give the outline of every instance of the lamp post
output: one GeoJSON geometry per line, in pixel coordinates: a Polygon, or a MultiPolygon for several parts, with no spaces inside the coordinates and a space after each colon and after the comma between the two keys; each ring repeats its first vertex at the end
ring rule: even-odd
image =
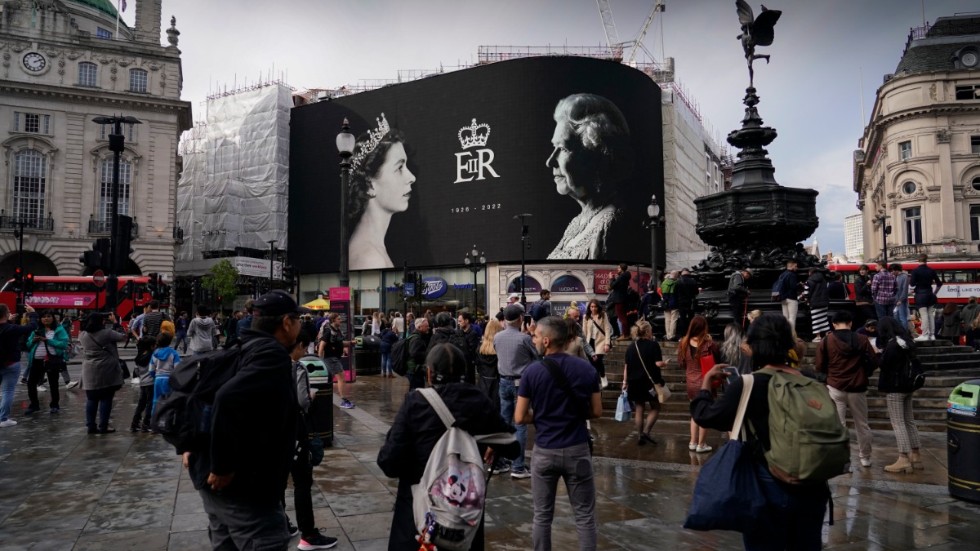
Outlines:
{"type": "Polygon", "coordinates": [[[19,216],[15,221],[15,227],[14,235],[18,240],[18,270],[21,280],[18,288],[16,309],[17,313],[23,313],[25,303],[24,290],[23,243],[25,221],[19,216]]]}
{"type": "Polygon", "coordinates": [[[651,198],[651,202],[647,208],[647,212],[648,218],[646,223],[651,232],[651,284],[656,286],[658,281],[657,266],[657,240],[658,236],[657,231],[663,222],[663,218],[660,214],[661,208],[658,202],[655,193],[651,198]]]}
{"type": "Polygon", "coordinates": [[[117,297],[118,289],[117,279],[118,273],[121,268],[117,252],[119,245],[118,241],[119,219],[119,180],[121,153],[125,150],[125,138],[122,132],[122,124],[141,124],[139,120],[131,116],[99,116],[92,119],[95,123],[103,125],[108,124],[113,125],[113,130],[109,137],[109,149],[113,154],[113,170],[111,192],[112,201],[110,219],[111,226],[110,233],[110,250],[108,266],[109,272],[107,279],[107,306],[112,312],[116,312],[118,301],[117,297]]]}
{"type": "Polygon", "coordinates": [[[347,197],[350,179],[351,166],[350,161],[356,142],[355,136],[350,132],[348,119],[344,118],[341,131],[336,138],[336,144],[341,161],[340,225],[340,256],[339,279],[340,287],[349,287],[348,247],[347,224],[347,197]]]}
{"type": "Polygon", "coordinates": [[[274,270],[274,260],[276,251],[275,246],[276,240],[271,240],[267,242],[270,246],[270,257],[269,280],[269,291],[273,290],[274,270]]]}
{"type": "Polygon", "coordinates": [[[474,298],[474,310],[473,315],[476,316],[478,308],[478,302],[477,275],[480,270],[486,266],[486,258],[483,252],[477,250],[476,245],[474,245],[471,251],[468,252],[464,258],[464,263],[473,274],[473,278],[474,286],[473,290],[474,298]]]}
{"type": "Polygon", "coordinates": [[[873,222],[877,225],[880,225],[882,233],[882,262],[886,270],[888,265],[887,248],[887,236],[892,232],[892,227],[886,223],[890,216],[886,214],[884,210],[879,210],[878,215],[873,218],[873,222]]]}
{"type": "Polygon", "coordinates": [[[522,228],[521,233],[521,274],[520,278],[521,296],[521,303],[526,309],[525,281],[526,277],[525,254],[525,250],[530,246],[529,237],[529,227],[526,223],[526,219],[533,215],[525,212],[512,217],[515,219],[520,219],[522,228]]]}

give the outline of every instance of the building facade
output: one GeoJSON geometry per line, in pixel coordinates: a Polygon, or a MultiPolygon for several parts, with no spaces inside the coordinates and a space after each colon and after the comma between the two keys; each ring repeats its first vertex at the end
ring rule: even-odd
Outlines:
{"type": "Polygon", "coordinates": [[[880,258],[882,253],[882,223],[893,229],[887,237],[888,259],[898,261],[914,260],[921,252],[933,258],[958,259],[976,258],[980,242],[980,15],[941,17],[931,26],[912,29],[901,60],[894,74],[885,75],[884,84],[879,88],[870,121],[854,154],[854,187],[861,212],[864,240],[864,258],[869,261],[880,258]]]}
{"type": "Polygon", "coordinates": [[[0,277],[7,279],[22,260],[26,272],[42,275],[76,275],[84,273],[78,257],[99,237],[108,237],[111,225],[113,164],[108,138],[112,128],[92,122],[99,115],[123,115],[135,117],[142,124],[124,125],[125,150],[120,156],[118,213],[135,218],[132,261],[120,269],[121,274],[157,273],[172,275],[174,262],[176,184],[180,166],[176,153],[180,133],[191,126],[191,105],[181,100],[182,72],[176,24],[171,18],[167,46],[161,46],[161,0],[138,1],[133,29],[120,22],[110,0],[42,0],[4,2],[0,7],[0,125],[0,154],[3,160],[0,188],[0,277]],[[23,240],[14,236],[22,228],[23,240]]]}
{"type": "Polygon", "coordinates": [[[859,213],[845,217],[844,222],[844,233],[845,255],[848,261],[858,262],[863,261],[864,256],[863,227],[863,215],[859,213]]]}

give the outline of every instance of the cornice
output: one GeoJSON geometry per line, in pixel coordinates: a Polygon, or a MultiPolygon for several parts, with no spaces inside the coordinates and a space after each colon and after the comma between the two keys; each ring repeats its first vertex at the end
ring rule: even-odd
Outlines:
{"type": "Polygon", "coordinates": [[[0,81],[0,95],[18,94],[26,96],[42,96],[59,99],[109,105],[122,104],[138,108],[162,111],[185,111],[189,113],[191,109],[191,102],[140,94],[126,94],[98,89],[59,87],[41,84],[34,84],[11,81],[0,81]]]}
{"type": "Polygon", "coordinates": [[[27,36],[6,32],[0,32],[0,47],[6,43],[18,45],[23,44],[29,46],[33,43],[37,43],[39,49],[49,50],[53,48],[58,48],[64,50],[72,50],[85,49],[102,55],[115,54],[130,57],[136,56],[143,57],[151,57],[176,63],[180,63],[180,51],[176,48],[127,40],[107,40],[89,37],[85,38],[61,35],[46,35],[42,38],[27,36]]]}
{"type": "Polygon", "coordinates": [[[906,120],[924,117],[934,117],[944,115],[952,115],[976,113],[980,114],[980,102],[959,102],[955,103],[948,103],[938,104],[905,110],[881,117],[874,121],[874,133],[878,134],[887,127],[901,121],[906,120]]]}

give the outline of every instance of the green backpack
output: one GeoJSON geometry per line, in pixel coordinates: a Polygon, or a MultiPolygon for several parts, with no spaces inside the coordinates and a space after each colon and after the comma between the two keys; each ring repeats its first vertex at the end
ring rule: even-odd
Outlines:
{"type": "Polygon", "coordinates": [[[824,481],[850,471],[850,451],[848,429],[840,422],[836,407],[825,385],[804,376],[795,370],[786,369],[764,368],[756,373],[772,376],[768,386],[770,449],[764,453],[770,471],[777,479],[790,484],[804,484],[824,481]]]}

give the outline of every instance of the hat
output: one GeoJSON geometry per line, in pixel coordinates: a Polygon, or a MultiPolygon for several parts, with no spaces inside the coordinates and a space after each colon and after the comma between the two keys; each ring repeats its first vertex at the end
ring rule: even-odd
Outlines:
{"type": "Polygon", "coordinates": [[[273,316],[291,314],[302,314],[311,312],[310,309],[298,306],[295,300],[289,294],[282,290],[273,290],[255,299],[252,305],[253,309],[258,310],[262,316],[273,316]]]}
{"type": "Polygon", "coordinates": [[[509,296],[509,300],[519,300],[520,298],[520,294],[518,293],[511,293],[509,296]]]}
{"type": "Polygon", "coordinates": [[[523,306],[518,303],[509,305],[505,308],[503,313],[505,321],[514,321],[520,319],[523,315],[525,310],[524,310],[523,306]]]}

